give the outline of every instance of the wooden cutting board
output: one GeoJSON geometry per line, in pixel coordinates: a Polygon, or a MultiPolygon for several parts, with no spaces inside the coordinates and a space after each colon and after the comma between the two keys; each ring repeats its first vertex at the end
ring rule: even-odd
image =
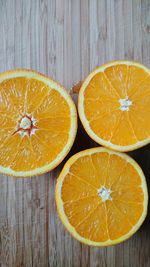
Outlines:
{"type": "MultiPolygon", "coordinates": [[[[107,61],[117,59],[131,59],[139,61],[150,67],[150,0],[51,0],[0,0],[0,71],[15,68],[33,68],[61,82],[69,91],[74,83],[84,79],[91,70],[107,61]]],[[[20,179],[0,175],[0,217],[1,239],[1,267],[8,267],[122,267],[150,267],[150,211],[142,228],[129,240],[119,245],[106,248],[91,248],[76,241],[66,232],[57,215],[54,195],[54,191],[56,179],[64,163],[64,161],[58,168],[51,172],[41,176],[32,178],[20,179]]],[[[150,145],[129,154],[135,158],[143,169],[150,189],[150,145]]],[[[86,135],[80,129],[73,149],[70,154],[80,150],[94,145],[86,135]]]]}

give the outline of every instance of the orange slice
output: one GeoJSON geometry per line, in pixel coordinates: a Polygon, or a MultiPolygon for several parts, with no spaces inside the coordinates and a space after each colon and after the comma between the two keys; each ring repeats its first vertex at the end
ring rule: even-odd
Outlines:
{"type": "Polygon", "coordinates": [[[114,61],[97,68],[86,78],[80,90],[78,106],[79,115],[85,129],[91,138],[98,143],[115,150],[120,151],[129,151],[144,146],[150,142],[150,70],[138,63],[127,61],[114,61]]]}
{"type": "Polygon", "coordinates": [[[148,197],[146,181],[142,170],[134,160],[125,154],[109,150],[101,147],[102,148],[93,148],[77,153],[68,160],[58,178],[56,188],[56,201],[58,213],[64,225],[74,238],[88,245],[97,246],[106,246],[116,244],[125,240],[137,231],[145,219],[147,212],[148,197]]]}
{"type": "Polygon", "coordinates": [[[77,126],[77,118],[75,105],[66,90],[61,85],[45,76],[36,72],[29,70],[15,70],[0,74],[0,117],[1,121],[0,128],[0,172],[16,176],[30,176],[40,174],[49,171],[58,165],[64,158],[66,156],[72,145],[76,134],[77,126]]]}

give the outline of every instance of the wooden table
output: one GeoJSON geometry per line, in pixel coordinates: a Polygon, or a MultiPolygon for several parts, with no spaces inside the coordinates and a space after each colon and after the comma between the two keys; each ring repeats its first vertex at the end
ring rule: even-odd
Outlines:
{"type": "MultiPolygon", "coordinates": [[[[0,0],[0,71],[16,68],[30,68],[46,74],[60,82],[69,90],[73,84],[85,78],[91,70],[107,61],[115,59],[131,59],[139,61],[150,67],[150,0],[71,0],[0,0]]],[[[2,175],[0,179],[0,216],[1,238],[1,257],[2,267],[48,267],[146,267],[150,266],[150,214],[141,229],[129,240],[119,245],[106,248],[91,248],[81,244],[73,239],[63,227],[57,215],[54,195],[54,191],[56,179],[64,163],[52,172],[41,176],[27,179],[16,179],[2,175]]],[[[130,153],[138,162],[144,170],[150,189],[150,146],[130,153]]],[[[81,140],[79,132],[73,152],[93,145],[85,135],[81,140]]]]}

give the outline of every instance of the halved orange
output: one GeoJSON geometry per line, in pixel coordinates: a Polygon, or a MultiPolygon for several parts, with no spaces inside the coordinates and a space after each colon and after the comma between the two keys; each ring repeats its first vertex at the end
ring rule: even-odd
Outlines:
{"type": "Polygon", "coordinates": [[[143,172],[137,163],[127,155],[122,153],[112,151],[102,147],[98,147],[79,152],[70,158],[65,165],[58,178],[56,188],[56,201],[58,213],[64,225],[74,238],[88,245],[97,246],[106,246],[116,244],[125,240],[137,231],[145,219],[147,212],[148,197],[146,181],[143,172]]]}
{"type": "Polygon", "coordinates": [[[1,121],[0,128],[0,172],[16,176],[30,176],[40,174],[49,171],[58,165],[64,158],[66,156],[72,145],[76,134],[77,126],[77,118],[75,105],[67,92],[60,84],[39,73],[29,70],[15,70],[0,74],[0,117],[1,121]]]}
{"type": "Polygon", "coordinates": [[[144,146],[150,142],[150,70],[143,65],[135,62],[125,61],[114,61],[97,68],[86,78],[80,90],[79,95],[78,109],[80,118],[86,131],[92,139],[93,139],[98,143],[115,150],[120,151],[129,151],[144,146]]]}

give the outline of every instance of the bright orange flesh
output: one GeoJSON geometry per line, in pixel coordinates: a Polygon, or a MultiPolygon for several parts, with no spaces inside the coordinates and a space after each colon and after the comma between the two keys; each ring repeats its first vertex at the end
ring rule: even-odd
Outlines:
{"type": "Polygon", "coordinates": [[[82,122],[88,134],[97,142],[101,144],[112,148],[119,151],[128,151],[142,146],[150,142],[150,125],[149,121],[150,113],[150,71],[144,66],[134,62],[122,61],[115,61],[98,68],[89,75],[83,84],[79,94],[79,114],[82,122]],[[128,107],[122,107],[120,101],[124,100],[131,101],[128,107]]]}
{"type": "Polygon", "coordinates": [[[109,245],[120,242],[132,235],[139,227],[143,221],[145,217],[147,206],[147,190],[144,176],[141,171],[139,166],[130,158],[126,155],[113,152],[103,148],[94,148],[79,153],[73,156],[66,164],[58,179],[56,189],[56,199],[58,212],[63,223],[75,238],[87,244],[96,245],[109,245]],[[111,190],[111,199],[105,199],[99,194],[99,190],[104,187],[108,190],[111,190]]]}
{"type": "Polygon", "coordinates": [[[0,131],[0,163],[3,172],[7,172],[16,175],[20,172],[22,176],[26,176],[43,172],[51,169],[57,165],[65,156],[73,143],[76,131],[76,111],[73,103],[66,91],[59,85],[55,82],[37,73],[30,71],[21,70],[19,71],[14,71],[14,78],[13,75],[13,71],[1,74],[0,79],[0,116],[1,120],[0,131]],[[29,127],[23,124],[23,118],[25,118],[25,124],[29,123],[29,127]]]}

